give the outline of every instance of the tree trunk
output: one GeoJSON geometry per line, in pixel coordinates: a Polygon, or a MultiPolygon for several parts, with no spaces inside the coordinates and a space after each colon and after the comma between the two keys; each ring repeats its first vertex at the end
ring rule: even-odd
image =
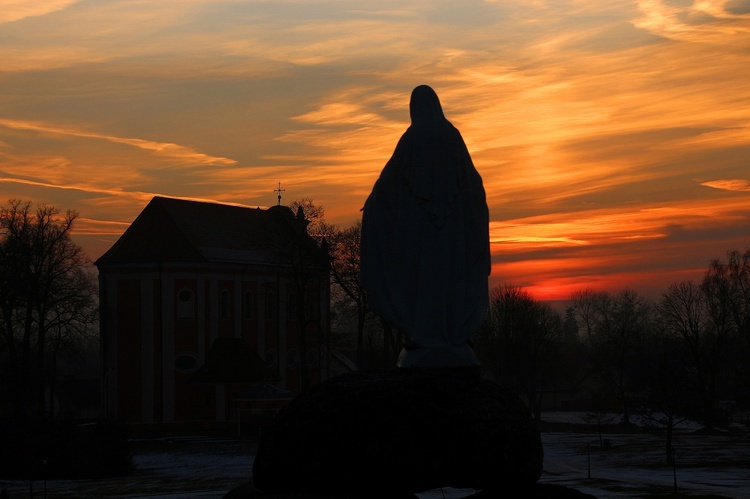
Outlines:
{"type": "Polygon", "coordinates": [[[57,374],[56,370],[58,353],[60,348],[61,336],[59,328],[52,347],[52,352],[50,362],[49,391],[48,403],[49,411],[49,422],[54,424],[55,414],[55,402],[57,374]]]}
{"type": "Polygon", "coordinates": [[[45,394],[46,382],[45,364],[46,344],[46,332],[41,320],[40,320],[38,336],[36,371],[37,382],[36,407],[39,421],[45,422],[47,418],[46,409],[46,398],[45,394]]]}
{"type": "Polygon", "coordinates": [[[674,456],[672,450],[673,436],[674,414],[669,411],[667,424],[666,447],[666,458],[667,465],[674,465],[674,456]]]}
{"type": "Polygon", "coordinates": [[[629,410],[627,398],[625,391],[624,383],[621,375],[620,390],[620,396],[623,415],[622,420],[623,424],[630,425],[629,410]]]}

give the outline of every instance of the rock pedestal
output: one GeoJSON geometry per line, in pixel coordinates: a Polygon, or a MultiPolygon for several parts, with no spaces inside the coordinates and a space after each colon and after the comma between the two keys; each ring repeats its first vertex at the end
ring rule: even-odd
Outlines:
{"type": "Polygon", "coordinates": [[[509,490],[533,487],[542,472],[543,454],[540,435],[524,403],[515,395],[480,377],[473,369],[402,369],[383,373],[353,373],[330,379],[298,396],[278,413],[271,426],[262,433],[253,469],[254,486],[267,493],[303,493],[307,494],[388,497],[410,496],[414,493],[441,487],[472,488],[478,490],[509,490]]]}

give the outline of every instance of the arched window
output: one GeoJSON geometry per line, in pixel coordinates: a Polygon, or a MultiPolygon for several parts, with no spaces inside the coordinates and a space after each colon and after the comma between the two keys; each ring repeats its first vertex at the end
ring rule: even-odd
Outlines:
{"type": "Polygon", "coordinates": [[[268,320],[275,321],[277,318],[276,314],[277,314],[276,298],[275,293],[271,292],[267,293],[266,300],[266,319],[268,320]]]}
{"type": "Polygon", "coordinates": [[[177,294],[177,314],[179,320],[190,320],[194,319],[195,311],[195,303],[194,294],[190,289],[182,288],[177,294]]]}
{"type": "Polygon", "coordinates": [[[289,293],[287,303],[287,316],[289,320],[295,320],[297,315],[297,304],[296,295],[293,293],[289,293]]]}
{"type": "Polygon", "coordinates": [[[245,320],[252,320],[254,317],[254,295],[253,291],[247,290],[244,294],[244,316],[245,320]]]}
{"type": "Polygon", "coordinates": [[[231,315],[231,309],[230,294],[228,290],[225,289],[221,291],[220,298],[220,318],[223,320],[229,320],[231,315]]]}
{"type": "Polygon", "coordinates": [[[287,369],[295,369],[299,367],[299,355],[297,349],[292,348],[287,351],[287,369]]]}
{"type": "Polygon", "coordinates": [[[320,357],[318,349],[313,348],[309,348],[306,354],[306,360],[308,368],[314,368],[318,367],[320,357]]]}

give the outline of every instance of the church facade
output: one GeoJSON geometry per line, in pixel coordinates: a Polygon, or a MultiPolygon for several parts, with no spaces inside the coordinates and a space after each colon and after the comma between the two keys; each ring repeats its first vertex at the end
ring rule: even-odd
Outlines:
{"type": "Polygon", "coordinates": [[[304,216],[280,205],[264,209],[159,197],[154,198],[113,246],[95,264],[99,270],[101,315],[100,324],[103,378],[102,401],[104,416],[132,424],[197,424],[205,426],[233,423],[241,412],[236,408],[244,393],[261,384],[277,386],[294,393],[321,380],[326,371],[325,349],[329,318],[329,284],[327,249],[308,235],[304,216]]]}

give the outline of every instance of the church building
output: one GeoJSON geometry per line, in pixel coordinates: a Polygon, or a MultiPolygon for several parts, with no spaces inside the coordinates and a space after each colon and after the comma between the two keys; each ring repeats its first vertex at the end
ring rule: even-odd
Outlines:
{"type": "Polygon", "coordinates": [[[329,280],[327,248],[308,235],[304,214],[279,205],[264,209],[155,196],[118,240],[95,264],[99,269],[104,416],[132,424],[196,424],[210,427],[234,422],[239,416],[238,404],[260,385],[277,387],[293,393],[320,381],[326,374],[326,342],[329,325],[329,280]]]}

